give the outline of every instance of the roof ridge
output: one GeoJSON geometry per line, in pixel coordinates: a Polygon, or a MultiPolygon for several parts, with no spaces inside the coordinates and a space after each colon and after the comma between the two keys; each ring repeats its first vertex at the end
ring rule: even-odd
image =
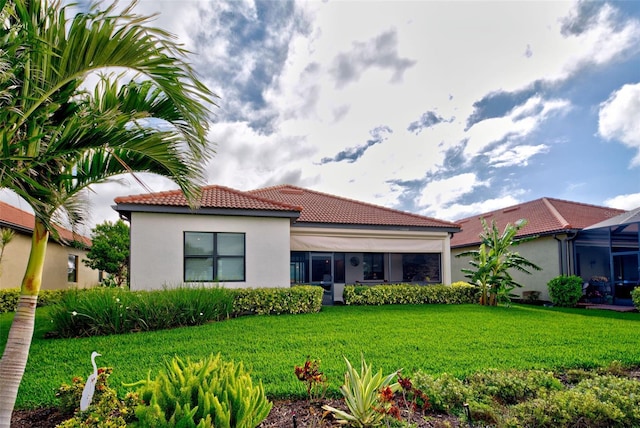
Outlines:
{"type": "Polygon", "coordinates": [[[544,197],[543,199],[547,199],[550,201],[556,201],[570,204],[574,205],[578,205],[596,208],[615,210],[620,212],[621,213],[627,212],[627,210],[620,209],[601,205],[592,204],[581,202],[572,201],[559,198],[548,197],[544,197]]]}
{"type": "Polygon", "coordinates": [[[564,228],[571,228],[571,224],[565,219],[551,202],[548,198],[544,197],[542,198],[541,198],[543,202],[547,208],[551,213],[559,222],[562,226],[564,228]]]}
{"type": "Polygon", "coordinates": [[[400,210],[386,207],[384,206],[358,200],[346,197],[331,194],[315,190],[288,184],[284,184],[255,190],[253,191],[264,191],[273,190],[279,188],[291,188],[309,192],[324,196],[325,197],[342,200],[358,204],[358,205],[381,209],[389,212],[398,213],[421,219],[427,219],[441,223],[448,223],[453,226],[459,227],[460,225],[456,222],[442,220],[431,217],[400,210]]]}
{"type": "Polygon", "coordinates": [[[219,189],[224,189],[233,193],[243,196],[258,200],[262,202],[266,202],[281,206],[285,208],[291,209],[297,211],[302,211],[302,207],[285,203],[260,196],[251,194],[249,191],[243,191],[231,188],[226,186],[216,185],[205,186],[208,188],[215,187],[219,189]]]}
{"type": "Polygon", "coordinates": [[[547,197],[542,197],[533,200],[519,203],[500,208],[487,212],[473,215],[462,218],[455,222],[459,222],[473,219],[480,216],[486,217],[497,213],[523,207],[538,202],[542,202],[546,205],[551,204],[556,211],[559,217],[556,217],[563,223],[568,224],[568,223],[555,207],[552,201],[556,201],[574,205],[579,205],[594,208],[616,210],[621,214],[627,211],[614,208],[598,205],[572,201],[557,198],[547,197]]]}

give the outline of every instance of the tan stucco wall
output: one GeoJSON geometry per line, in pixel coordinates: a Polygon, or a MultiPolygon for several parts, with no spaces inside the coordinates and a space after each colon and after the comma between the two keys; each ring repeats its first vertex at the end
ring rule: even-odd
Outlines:
{"type": "Polygon", "coordinates": [[[232,232],[245,233],[245,258],[246,273],[244,282],[226,282],[219,285],[230,288],[261,287],[290,287],[290,249],[289,240],[290,220],[286,218],[231,216],[219,216],[175,214],[147,213],[133,212],[131,222],[131,237],[130,284],[132,290],[153,289],[160,289],[164,286],[177,286],[183,284],[184,260],[184,231],[205,232],[232,232]]]}
{"type": "MultiPolygon", "coordinates": [[[[50,241],[47,248],[41,289],[61,289],[76,286],[81,288],[95,286],[98,282],[98,272],[86,267],[82,261],[86,259],[86,251],[61,245],[54,241],[50,241]],[[67,282],[67,263],[69,254],[79,255],[78,268],[78,283],[67,282]]],[[[0,264],[0,288],[19,288],[25,272],[31,246],[31,235],[16,233],[11,242],[7,244],[0,264]]]]}
{"type": "MultiPolygon", "coordinates": [[[[539,291],[541,300],[550,300],[548,292],[547,283],[552,279],[560,275],[560,263],[558,246],[558,242],[551,236],[538,238],[532,241],[526,242],[512,249],[518,252],[525,258],[541,267],[542,271],[532,271],[532,275],[527,275],[522,273],[511,271],[514,280],[524,286],[514,290],[514,294],[519,295],[524,291],[539,291]]],[[[469,262],[469,258],[459,258],[455,256],[471,249],[477,249],[477,247],[459,248],[451,249],[452,259],[452,281],[466,281],[468,280],[461,271],[462,268],[470,268],[469,262]]]]}

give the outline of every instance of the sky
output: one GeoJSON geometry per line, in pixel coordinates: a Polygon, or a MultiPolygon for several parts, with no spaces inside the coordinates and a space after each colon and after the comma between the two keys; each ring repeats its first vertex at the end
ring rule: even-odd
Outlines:
{"type": "MultiPolygon", "coordinates": [[[[140,0],[135,10],[142,14],[159,14],[152,24],[172,32],[191,53],[188,59],[208,87],[219,96],[207,137],[217,154],[203,167],[208,183],[246,190],[281,184],[289,184],[450,221],[544,197],[626,209],[640,208],[640,2],[490,1],[271,1],[140,0]]],[[[112,208],[114,197],[146,192],[132,178],[123,178],[120,182],[95,185],[89,197],[91,213],[89,225],[118,219],[112,208]]],[[[142,174],[144,184],[155,192],[177,187],[166,179],[142,174]]],[[[24,202],[14,201],[8,191],[0,191],[0,198],[26,209],[24,202]]]]}

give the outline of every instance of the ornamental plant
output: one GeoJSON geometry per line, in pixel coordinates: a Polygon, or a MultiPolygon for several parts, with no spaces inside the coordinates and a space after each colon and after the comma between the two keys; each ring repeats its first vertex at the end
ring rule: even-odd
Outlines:
{"type": "Polygon", "coordinates": [[[65,413],[74,413],[73,417],[59,424],[57,428],[70,428],[81,427],[86,428],[97,427],[125,427],[134,420],[134,409],[140,402],[137,394],[128,392],[123,400],[118,398],[116,391],[108,385],[108,379],[114,369],[102,367],[97,370],[98,374],[92,403],[86,411],[80,411],[79,406],[83,390],[85,386],[85,380],[80,377],[74,377],[71,384],[63,384],[56,394],[60,401],[60,412],[65,413]]]}
{"type": "Polygon", "coordinates": [[[577,303],[582,296],[583,295],[582,288],[583,281],[581,277],[573,275],[571,276],[559,276],[551,280],[548,284],[549,294],[554,305],[564,307],[575,307],[577,303]]]}
{"type": "Polygon", "coordinates": [[[633,289],[631,293],[632,300],[635,307],[640,310],[640,287],[637,287],[633,289]]]}
{"type": "Polygon", "coordinates": [[[536,237],[516,238],[517,233],[528,223],[524,218],[513,224],[507,224],[501,234],[494,220],[490,227],[484,219],[481,220],[484,232],[479,236],[481,242],[478,249],[461,253],[456,257],[471,257],[470,264],[472,268],[462,270],[472,283],[481,289],[480,304],[485,305],[495,306],[499,303],[510,303],[512,297],[516,297],[510,292],[516,287],[522,287],[522,285],[515,281],[511,275],[513,270],[528,274],[532,274],[530,270],[541,270],[541,268],[518,253],[511,250],[511,248],[536,237]]]}
{"type": "Polygon", "coordinates": [[[325,374],[320,371],[320,360],[314,359],[312,361],[308,355],[303,366],[295,366],[294,371],[296,376],[300,381],[305,383],[307,388],[307,395],[310,401],[323,398],[327,389],[327,379],[325,374]]]}
{"type": "Polygon", "coordinates": [[[398,373],[396,371],[384,377],[381,370],[374,374],[372,367],[365,362],[364,356],[361,356],[361,372],[356,371],[346,357],[344,358],[347,366],[347,371],[345,375],[345,383],[340,389],[350,412],[346,412],[324,404],[323,409],[330,411],[340,424],[363,428],[380,426],[385,417],[385,412],[379,411],[386,406],[381,399],[381,391],[385,397],[398,391],[400,387],[398,382],[392,382],[398,373]]]}
{"type": "Polygon", "coordinates": [[[224,362],[219,354],[199,361],[183,360],[175,356],[154,379],[149,378],[128,386],[140,385],[139,394],[144,404],[137,407],[135,413],[141,427],[189,427],[210,428],[255,428],[266,418],[273,405],[265,398],[262,382],[254,385],[248,373],[244,368],[242,363],[224,362]]]}

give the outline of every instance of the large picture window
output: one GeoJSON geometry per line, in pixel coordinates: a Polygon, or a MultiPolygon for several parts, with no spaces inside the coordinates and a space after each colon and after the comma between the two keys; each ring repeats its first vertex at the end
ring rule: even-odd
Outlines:
{"type": "Polygon", "coordinates": [[[184,237],[184,282],[245,281],[245,234],[241,233],[185,232],[184,237]]]}
{"type": "Polygon", "coordinates": [[[382,253],[363,253],[363,280],[384,280],[384,257],[382,253]]]}
{"type": "Polygon", "coordinates": [[[437,283],[441,282],[441,258],[439,253],[419,253],[417,254],[403,254],[403,281],[410,282],[416,282],[437,283]]]}

